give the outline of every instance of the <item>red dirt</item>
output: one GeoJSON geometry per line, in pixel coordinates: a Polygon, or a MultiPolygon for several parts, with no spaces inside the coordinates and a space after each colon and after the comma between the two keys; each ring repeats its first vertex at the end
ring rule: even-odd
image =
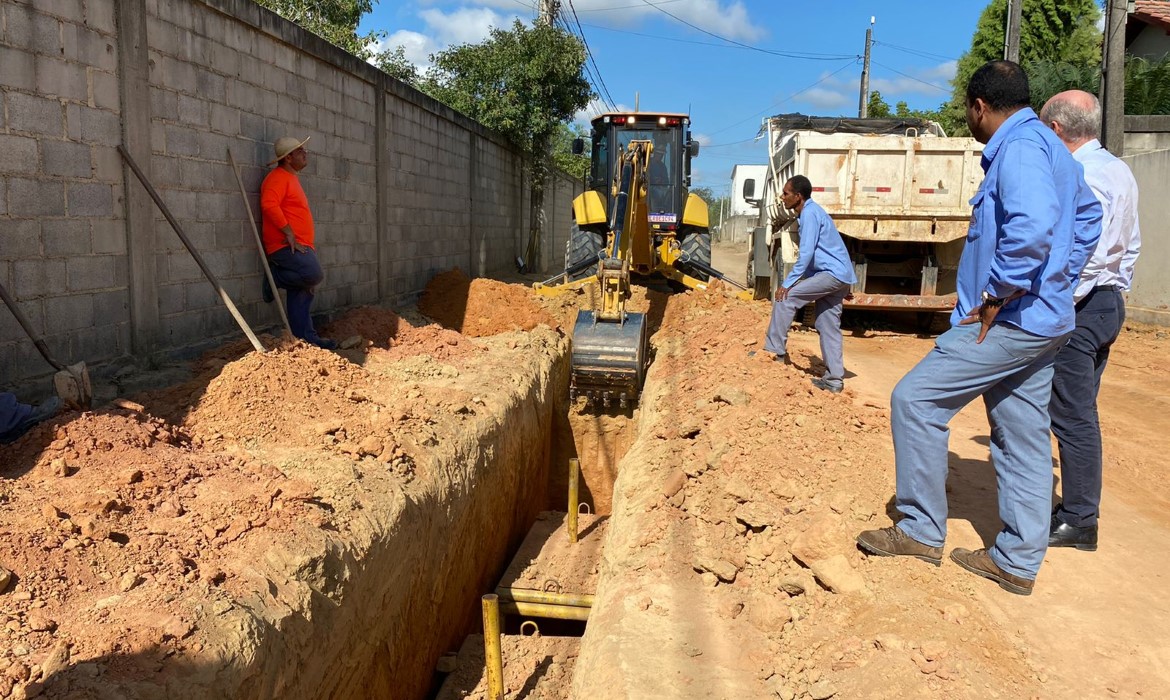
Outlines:
{"type": "MultiPolygon", "coordinates": [[[[0,596],[0,697],[41,690],[37,682],[88,659],[108,682],[120,683],[136,677],[153,678],[168,657],[191,660],[203,651],[205,643],[189,602],[191,597],[226,606],[251,589],[236,589],[236,578],[265,554],[275,538],[290,543],[319,528],[346,530],[346,524],[317,502],[320,488],[344,488],[290,477],[285,463],[333,457],[367,471],[364,487],[386,492],[385,478],[409,483],[443,441],[454,442],[465,420],[482,409],[476,386],[421,390],[411,382],[420,374],[456,379],[488,351],[484,343],[436,324],[414,325],[388,309],[359,307],[322,329],[331,338],[361,335],[370,341],[343,356],[305,344],[262,337],[269,353],[256,353],[242,340],[212,350],[192,363],[192,381],[135,397],[131,408],[64,414],[0,450],[0,566],[15,574],[0,596]]],[[[480,336],[551,322],[522,288],[478,281],[469,287],[470,308],[480,309],[469,329],[480,336]]],[[[330,500],[361,501],[360,489],[329,494],[330,500]]]]}
{"type": "Polygon", "coordinates": [[[543,323],[554,329],[558,327],[556,321],[533,300],[533,293],[519,286],[484,278],[470,279],[458,268],[435,276],[428,284],[419,302],[419,310],[448,328],[453,329],[469,337],[484,337],[512,330],[530,330],[543,323]]]}

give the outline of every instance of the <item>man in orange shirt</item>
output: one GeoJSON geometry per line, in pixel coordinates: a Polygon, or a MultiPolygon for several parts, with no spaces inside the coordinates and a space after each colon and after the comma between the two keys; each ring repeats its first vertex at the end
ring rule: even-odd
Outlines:
{"type": "MultiPolygon", "coordinates": [[[[315,237],[313,221],[307,198],[296,174],[307,166],[307,154],[303,146],[309,139],[299,140],[283,136],[274,143],[275,159],[269,163],[278,165],[266,177],[261,186],[262,235],[267,259],[277,286],[286,290],[289,323],[294,336],[330,351],[338,346],[336,341],[319,337],[309,315],[315,289],[325,278],[314,248],[315,237]]],[[[265,276],[263,290],[265,302],[273,302],[274,296],[265,276]]]]}

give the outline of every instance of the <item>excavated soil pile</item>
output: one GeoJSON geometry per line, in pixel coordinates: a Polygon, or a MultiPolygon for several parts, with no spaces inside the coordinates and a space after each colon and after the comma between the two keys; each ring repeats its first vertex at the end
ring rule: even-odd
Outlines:
{"type": "Polygon", "coordinates": [[[39,427],[3,452],[0,474],[0,564],[16,573],[0,613],[9,645],[0,659],[0,697],[8,697],[14,686],[50,678],[74,664],[74,687],[84,690],[87,677],[99,688],[99,675],[124,678],[156,671],[169,656],[201,653],[204,644],[191,636],[201,615],[228,602],[221,588],[240,572],[241,538],[262,531],[272,536],[288,536],[316,511],[296,496],[313,491],[308,485],[284,477],[279,471],[242,456],[209,452],[185,430],[131,410],[64,415],[39,427]],[[189,595],[200,598],[199,607],[176,602],[189,595]]]}
{"type": "Polygon", "coordinates": [[[809,378],[820,374],[815,334],[792,333],[793,367],[781,366],[760,348],[769,307],[727,299],[714,285],[706,292],[671,297],[661,331],[652,339],[657,353],[648,378],[637,439],[620,466],[598,594],[574,677],[575,697],[600,697],[618,687],[623,697],[1029,697],[1037,686],[1024,652],[995,625],[971,615],[973,590],[983,582],[950,566],[937,569],[918,561],[865,558],[852,540],[859,530],[888,526],[893,478],[887,411],[855,400],[850,390],[835,396],[812,388],[809,378]]]}
{"type": "Polygon", "coordinates": [[[468,337],[484,337],[512,330],[531,330],[541,323],[557,329],[558,323],[534,301],[532,292],[522,287],[484,278],[470,280],[459,268],[437,275],[428,283],[419,302],[419,310],[445,327],[456,330],[468,337]]]}
{"type": "MultiPolygon", "coordinates": [[[[361,364],[305,344],[262,339],[271,352],[255,353],[239,342],[219,348],[193,363],[194,380],[123,402],[129,408],[63,415],[0,450],[0,696],[203,698],[416,697],[427,688],[436,658],[466,636],[478,615],[475,602],[542,507],[552,421],[547,398],[567,379],[566,340],[548,328],[478,340],[381,309],[356,309],[332,326],[333,337],[361,333],[373,341],[353,351],[361,364]]],[[[474,304],[488,308],[491,288],[472,289],[474,304]]]]}
{"type": "Polygon", "coordinates": [[[392,360],[421,355],[427,355],[438,360],[452,360],[475,355],[483,352],[483,348],[469,341],[468,337],[458,332],[433,323],[415,324],[388,309],[376,307],[361,307],[350,311],[324,327],[323,333],[327,336],[341,340],[354,336],[360,336],[367,341],[366,350],[370,352],[387,351],[379,354],[382,359],[392,360]]]}

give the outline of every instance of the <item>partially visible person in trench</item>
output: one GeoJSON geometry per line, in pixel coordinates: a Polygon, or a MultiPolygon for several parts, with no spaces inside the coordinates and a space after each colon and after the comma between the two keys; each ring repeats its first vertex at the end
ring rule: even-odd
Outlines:
{"type": "MultiPolygon", "coordinates": [[[[319,336],[312,323],[311,308],[316,288],[324,281],[324,274],[315,250],[315,230],[309,203],[297,174],[309,164],[304,144],[309,141],[283,136],[274,143],[275,158],[267,164],[277,166],[266,176],[261,186],[260,196],[264,249],[277,287],[287,290],[287,308],[290,327],[295,337],[327,350],[337,349],[337,342],[319,336]]],[[[265,302],[270,303],[276,299],[265,275],[262,292],[265,302]]]]}
{"type": "Polygon", "coordinates": [[[6,392],[0,392],[0,444],[6,444],[14,441],[21,437],[35,426],[57,414],[62,406],[59,398],[54,396],[47,399],[36,406],[22,403],[17,400],[14,394],[6,392]]]}

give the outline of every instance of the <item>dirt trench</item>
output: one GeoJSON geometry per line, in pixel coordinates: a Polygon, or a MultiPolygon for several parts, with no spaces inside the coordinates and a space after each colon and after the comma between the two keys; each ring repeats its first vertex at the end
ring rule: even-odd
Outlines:
{"type": "Polygon", "coordinates": [[[520,289],[482,279],[460,286],[458,276],[437,279],[433,295],[466,294],[472,329],[446,317],[447,327],[380,309],[358,309],[323,330],[339,340],[360,332],[366,342],[339,355],[264,338],[278,349],[260,356],[235,344],[201,358],[192,380],[89,413],[61,415],[0,452],[0,565],[14,574],[0,593],[0,697],[141,698],[422,698],[433,685],[435,662],[478,625],[478,596],[491,588],[539,512],[545,509],[549,465],[554,453],[554,412],[564,416],[568,366],[566,333],[520,289]]]}

